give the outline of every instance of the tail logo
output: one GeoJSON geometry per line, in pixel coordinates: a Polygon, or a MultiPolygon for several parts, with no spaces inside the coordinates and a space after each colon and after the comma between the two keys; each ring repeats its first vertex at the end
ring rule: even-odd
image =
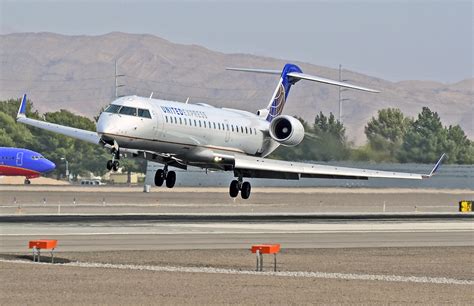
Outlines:
{"type": "Polygon", "coordinates": [[[282,82],[280,82],[279,86],[274,95],[274,97],[271,105],[270,106],[269,112],[266,120],[270,122],[272,121],[272,119],[278,116],[282,113],[284,106],[286,102],[286,97],[285,88],[282,82]]]}

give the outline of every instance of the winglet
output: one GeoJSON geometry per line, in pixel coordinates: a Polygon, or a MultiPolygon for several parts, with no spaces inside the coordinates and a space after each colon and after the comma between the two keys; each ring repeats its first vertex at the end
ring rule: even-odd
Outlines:
{"type": "Polygon", "coordinates": [[[24,94],[21,101],[19,109],[17,114],[17,118],[22,117],[26,117],[26,110],[27,102],[27,98],[26,94],[24,94]]]}
{"type": "Polygon", "coordinates": [[[437,171],[441,165],[442,162],[446,155],[447,154],[443,153],[431,171],[429,175],[424,175],[423,178],[429,178],[433,176],[437,171]]]}

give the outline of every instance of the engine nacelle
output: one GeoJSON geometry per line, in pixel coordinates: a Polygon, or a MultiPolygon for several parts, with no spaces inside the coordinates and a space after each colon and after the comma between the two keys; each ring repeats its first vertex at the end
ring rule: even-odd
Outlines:
{"type": "Polygon", "coordinates": [[[285,146],[295,146],[299,144],[303,140],[305,133],[304,128],[301,122],[297,119],[293,117],[285,115],[275,117],[270,124],[269,131],[271,137],[276,141],[285,146]]]}

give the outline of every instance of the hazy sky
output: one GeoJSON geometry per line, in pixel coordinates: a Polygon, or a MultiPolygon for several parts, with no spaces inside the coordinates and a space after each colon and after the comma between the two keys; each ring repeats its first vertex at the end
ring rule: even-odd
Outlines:
{"type": "Polygon", "coordinates": [[[421,79],[448,82],[456,82],[473,76],[473,1],[380,1],[257,1],[106,1],[14,1],[0,0],[0,29],[2,33],[44,31],[78,35],[82,34],[95,35],[115,31],[156,34],[173,42],[202,45],[210,49],[231,53],[242,52],[308,62],[336,68],[340,63],[346,68],[391,80],[421,79]]]}

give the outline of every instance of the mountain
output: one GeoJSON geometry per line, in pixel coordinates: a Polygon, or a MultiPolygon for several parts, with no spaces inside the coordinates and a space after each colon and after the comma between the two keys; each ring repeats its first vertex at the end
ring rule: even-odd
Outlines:
{"type": "MultiPolygon", "coordinates": [[[[200,46],[176,44],[155,36],[114,32],[105,35],[95,36],[68,36],[49,33],[21,33],[0,35],[0,99],[16,98],[26,92],[40,112],[67,109],[92,118],[115,97],[114,61],[118,62],[118,73],[126,75],[118,78],[120,84],[126,85],[119,88],[119,95],[134,94],[148,96],[153,92],[154,97],[183,101],[190,97],[190,103],[205,102],[216,106],[237,108],[255,111],[266,106],[277,83],[277,76],[226,71],[227,66],[279,69],[287,62],[291,61],[299,65],[304,72],[334,79],[339,78],[337,69],[299,62],[245,54],[226,54],[210,50],[200,46]]],[[[364,125],[380,108],[399,107],[406,115],[415,116],[424,105],[438,112],[445,125],[460,124],[472,140],[474,135],[473,120],[473,92],[474,78],[451,84],[428,81],[410,81],[392,82],[343,69],[343,78],[355,84],[381,90],[378,95],[350,90],[342,92],[343,98],[348,98],[343,107],[343,121],[346,126],[349,139],[358,144],[365,143],[364,125]]],[[[338,87],[302,81],[292,88],[284,113],[300,116],[312,122],[318,111],[338,113],[338,87]]]]}

